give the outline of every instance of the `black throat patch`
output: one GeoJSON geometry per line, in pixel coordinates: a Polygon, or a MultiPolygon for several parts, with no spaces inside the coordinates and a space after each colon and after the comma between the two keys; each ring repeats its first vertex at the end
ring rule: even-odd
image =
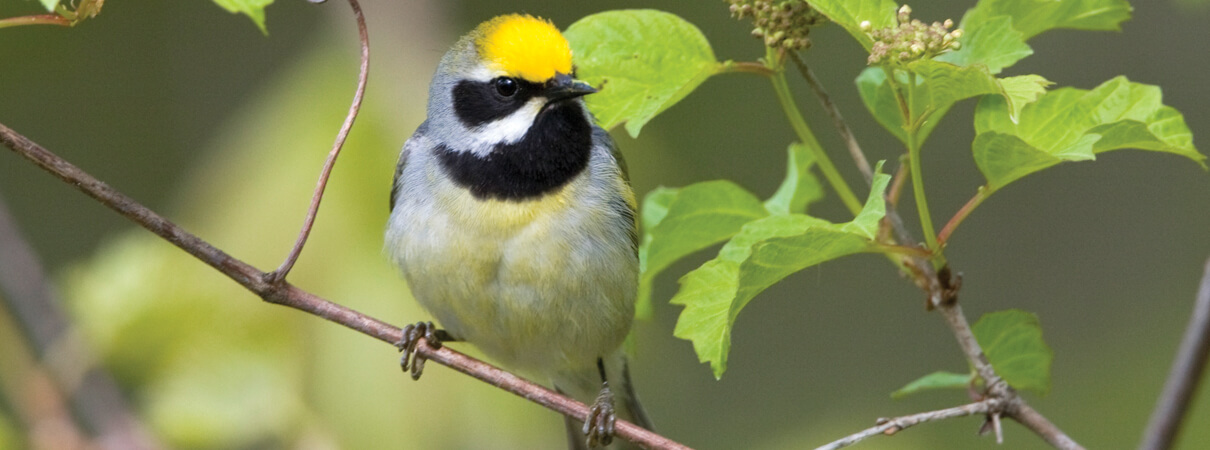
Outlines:
{"type": "Polygon", "coordinates": [[[522,139],[512,144],[497,144],[488,155],[482,156],[466,151],[458,151],[443,144],[434,149],[444,170],[456,184],[468,189],[475,198],[517,201],[533,200],[563,187],[586,168],[591,155],[593,130],[578,102],[566,101],[546,106],[536,117],[533,124],[522,139]]]}

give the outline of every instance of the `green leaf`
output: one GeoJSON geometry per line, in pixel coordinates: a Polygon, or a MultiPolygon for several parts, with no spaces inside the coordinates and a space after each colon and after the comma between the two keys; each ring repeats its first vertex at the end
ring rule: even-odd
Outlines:
{"type": "Polygon", "coordinates": [[[998,79],[1003,94],[1011,108],[1009,112],[1010,120],[1017,121],[1022,109],[1027,105],[1035,101],[1046,92],[1046,88],[1054,83],[1038,75],[1031,74],[998,79]]]}
{"type": "Polygon", "coordinates": [[[640,283],[638,300],[640,317],[648,317],[651,309],[650,295],[653,281],[660,272],[677,260],[692,253],[726,240],[739,232],[743,225],[769,214],[758,198],[743,188],[729,181],[720,180],[694,184],[681,189],[660,188],[647,195],[643,205],[644,238],[640,250],[640,283]]]}
{"type": "Polygon", "coordinates": [[[40,0],[40,2],[48,12],[54,12],[56,6],[59,2],[59,0],[40,0]]]}
{"type": "Polygon", "coordinates": [[[248,16],[264,34],[267,34],[267,29],[265,23],[265,17],[264,8],[273,3],[273,0],[212,0],[219,6],[232,13],[243,14],[248,16]]]}
{"type": "Polygon", "coordinates": [[[819,181],[810,170],[815,164],[815,156],[802,144],[796,142],[787,147],[788,156],[787,171],[786,176],[778,190],[765,203],[765,209],[774,214],[787,214],[792,213],[805,214],[807,210],[807,205],[823,198],[824,194],[823,188],[819,181]]]}
{"type": "MultiPolygon", "coordinates": [[[[908,64],[901,70],[894,70],[899,87],[912,86],[906,71],[915,72],[917,76],[915,87],[906,97],[913,99],[911,109],[913,117],[928,113],[927,119],[921,124],[917,139],[923,143],[954,103],[967,98],[990,94],[998,94],[1008,100],[1014,109],[1011,118],[1015,119],[1018,111],[1043,93],[1050,82],[1036,74],[999,79],[993,76],[984,65],[960,66],[945,62],[930,60],[919,60],[908,64]]],[[[887,82],[886,71],[883,67],[868,67],[857,79],[858,89],[864,103],[879,123],[903,142],[907,143],[907,131],[908,127],[891,84],[887,82]]]]}
{"type": "Polygon", "coordinates": [[[974,27],[981,23],[989,22],[1000,16],[1010,16],[1014,27],[1028,39],[1048,30],[1062,28],[1089,30],[1104,30],[1119,31],[1121,22],[1129,19],[1132,9],[1126,0],[980,0],[976,6],[968,11],[961,22],[963,27],[974,27]]]}
{"type": "Polygon", "coordinates": [[[855,253],[878,250],[873,241],[878,229],[878,223],[885,214],[883,194],[890,177],[882,173],[879,162],[869,198],[864,208],[851,223],[836,224],[801,214],[774,215],[747,223],[720,251],[718,256],[680,279],[681,288],[670,303],[685,305],[674,331],[674,336],[692,341],[700,361],[710,363],[715,376],[720,378],[726,368],[732,328],[739,313],[757,294],[790,274],[827,261],[855,253]]]}
{"type": "Polygon", "coordinates": [[[861,29],[860,24],[864,21],[869,21],[872,29],[880,29],[896,25],[896,12],[900,6],[893,0],[814,0],[809,2],[813,8],[820,12],[830,20],[846,29],[867,51],[871,49],[873,43],[871,38],[861,29]]]}
{"type": "Polygon", "coordinates": [[[965,389],[969,387],[975,376],[971,373],[962,374],[942,371],[938,371],[924,376],[908,384],[891,394],[892,399],[899,399],[925,390],[948,389],[965,389]]]}
{"type": "Polygon", "coordinates": [[[972,326],[972,331],[996,373],[1016,389],[1030,390],[1044,394],[1050,389],[1050,366],[1053,359],[1053,352],[1043,339],[1041,326],[1035,314],[1019,310],[1008,310],[985,314],[972,326]]]}
{"type": "Polygon", "coordinates": [[[1126,148],[1173,153],[1192,159],[1205,167],[1204,156],[1193,146],[1191,133],[1178,110],[1162,105],[1162,94],[1159,87],[1131,82],[1124,77],[1116,77],[1091,90],[1064,88],[1047,93],[1023,109],[1016,124],[1011,120],[1008,106],[1002,98],[985,97],[976,108],[975,123],[977,135],[972,146],[976,163],[988,180],[988,187],[993,191],[1029,174],[1066,161],[1094,160],[1097,153],[1126,148]]]}
{"type": "Polygon", "coordinates": [[[943,53],[934,59],[962,66],[981,64],[987,67],[989,73],[998,74],[1003,69],[1032,54],[1033,50],[1025,41],[1024,35],[1012,27],[1012,16],[998,16],[982,22],[972,23],[959,40],[961,46],[960,50],[943,53]]]}
{"type": "Polygon", "coordinates": [[[647,122],[682,99],[721,68],[706,38],[697,27],[673,14],[655,10],[615,10],[589,15],[572,24],[564,33],[574,51],[577,77],[599,88],[600,92],[586,97],[587,105],[603,128],[610,129],[623,122],[628,133],[635,138],[647,122]]]}

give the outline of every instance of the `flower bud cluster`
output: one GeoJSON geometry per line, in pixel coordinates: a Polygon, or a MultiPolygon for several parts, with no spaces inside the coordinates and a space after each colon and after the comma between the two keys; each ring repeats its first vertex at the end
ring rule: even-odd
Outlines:
{"type": "Polygon", "coordinates": [[[898,11],[896,19],[897,25],[881,29],[873,29],[868,21],[863,21],[860,25],[861,29],[874,40],[868,60],[869,65],[888,63],[905,63],[924,58],[931,58],[947,51],[960,49],[961,45],[958,41],[963,32],[960,28],[950,31],[954,24],[949,18],[943,22],[935,22],[929,24],[910,18],[911,8],[905,4],[898,11]]]}
{"type": "Polygon", "coordinates": [[[800,50],[810,46],[808,35],[811,27],[824,23],[827,19],[813,8],[804,0],[725,0],[730,4],[729,8],[732,16],[738,19],[750,18],[754,24],[752,36],[763,40],[766,46],[773,48],[781,48],[789,50],[800,50]]]}

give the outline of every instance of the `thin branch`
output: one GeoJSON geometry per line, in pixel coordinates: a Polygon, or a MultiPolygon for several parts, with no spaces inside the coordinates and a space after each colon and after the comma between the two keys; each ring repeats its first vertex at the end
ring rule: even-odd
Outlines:
{"type": "Polygon", "coordinates": [[[883,418],[877,420],[877,425],[817,448],[816,450],[834,450],[849,446],[871,437],[879,435],[892,435],[912,426],[932,421],[989,413],[994,409],[995,401],[990,399],[955,407],[894,418],[889,419],[883,418]]]}
{"type": "MultiPolygon", "coordinates": [[[[341,305],[326,300],[283,281],[271,282],[268,274],[214,247],[23,136],[0,123],[0,143],[115,211],[173,244],[222,273],[267,302],[289,307],[315,315],[393,345],[403,339],[399,328],[341,305]]],[[[437,350],[421,341],[416,352],[427,359],[447,366],[555,411],[582,421],[588,416],[589,409],[585,405],[443,346],[437,350]]],[[[625,421],[617,420],[615,435],[651,449],[684,449],[688,448],[669,439],[625,421]]]]}
{"type": "Polygon", "coordinates": [[[1184,419],[1188,415],[1189,406],[1196,393],[1210,355],[1210,259],[1206,264],[1192,314],[1165,386],[1145,432],[1139,448],[1143,450],[1161,450],[1171,448],[1177,437],[1184,419]]]}
{"type": "Polygon", "coordinates": [[[141,424],[123,396],[116,382],[96,364],[86,345],[71,325],[46,277],[42,264],[26,242],[0,197],[0,294],[19,325],[26,343],[40,360],[46,371],[51,374],[56,386],[56,394],[60,392],[68,396],[72,407],[84,426],[95,435],[104,448],[123,449],[148,449],[162,447],[141,424]]]}
{"type": "Polygon", "coordinates": [[[348,0],[354,14],[358,28],[361,50],[361,62],[358,83],[353,100],[346,118],[340,129],[321,172],[303,226],[291,251],[281,265],[274,272],[270,273],[269,278],[271,282],[283,281],[298,259],[312,229],[325,188],[337,158],[344,144],[358,114],[364,95],[368,78],[369,63],[370,59],[369,50],[368,33],[364,16],[357,0],[348,0]]]}
{"type": "Polygon", "coordinates": [[[832,119],[833,123],[841,137],[845,142],[852,158],[868,184],[872,182],[873,173],[872,168],[843,117],[822,85],[811,70],[796,52],[789,52],[790,56],[801,74],[820,101],[822,106],[832,119]]]}

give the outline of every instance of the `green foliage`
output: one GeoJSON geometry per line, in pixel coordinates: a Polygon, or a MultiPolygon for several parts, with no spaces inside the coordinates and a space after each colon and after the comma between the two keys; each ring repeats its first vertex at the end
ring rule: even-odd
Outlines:
{"type": "Polygon", "coordinates": [[[219,6],[231,13],[244,14],[250,18],[263,33],[267,34],[267,29],[265,23],[265,16],[264,9],[269,5],[273,3],[273,0],[212,0],[219,6]]]}
{"type": "Polygon", "coordinates": [[[1120,31],[1120,23],[1129,19],[1132,8],[1126,0],[1067,0],[1063,1],[1043,0],[982,0],[963,17],[962,26],[975,28],[979,23],[988,23],[998,16],[1008,16],[1012,18],[1013,26],[1022,33],[1026,40],[1047,30],[1063,28],[1089,30],[1120,31]]]}
{"type": "Polygon", "coordinates": [[[1043,339],[1040,323],[1035,314],[1019,310],[1007,310],[986,314],[973,325],[972,330],[989,361],[998,374],[1014,388],[1034,391],[1044,394],[1050,389],[1050,367],[1053,357],[1053,352],[1043,339]]]}
{"type": "Polygon", "coordinates": [[[764,207],[772,214],[788,214],[793,213],[806,214],[808,204],[822,199],[824,194],[823,187],[811,171],[816,161],[813,153],[804,145],[796,142],[788,146],[787,174],[776,192],[765,202],[764,207]]]}
{"type": "Polygon", "coordinates": [[[965,389],[970,387],[974,381],[974,373],[968,373],[962,374],[942,371],[938,371],[924,376],[918,379],[913,381],[891,394],[891,398],[898,399],[926,390],[951,389],[965,389]]]}
{"type": "Polygon", "coordinates": [[[685,306],[674,331],[675,336],[692,341],[700,361],[710,363],[715,376],[720,377],[726,369],[727,356],[729,351],[731,330],[740,311],[760,292],[789,275],[809,267],[850,254],[878,250],[874,240],[879,222],[885,214],[883,193],[891,177],[880,173],[875,176],[871,193],[864,208],[852,222],[836,224],[802,214],[774,215],[747,223],[720,251],[718,256],[680,279],[681,288],[670,302],[685,306]]]}
{"type": "Polygon", "coordinates": [[[914,126],[918,127],[917,136],[918,144],[923,143],[936,125],[953,104],[964,99],[990,94],[1000,95],[1012,109],[1013,116],[1043,93],[1050,82],[1040,76],[1032,75],[1004,78],[995,78],[984,65],[961,66],[925,59],[903,65],[903,71],[880,67],[871,67],[864,70],[857,80],[859,91],[866,106],[883,127],[907,144],[910,129],[914,126]],[[889,83],[886,74],[887,70],[894,70],[897,79],[896,83],[889,83]],[[906,118],[901,103],[908,105],[906,118]],[[905,92],[897,93],[896,88],[901,88],[905,92]]]}
{"type": "Polygon", "coordinates": [[[39,0],[45,9],[49,12],[53,12],[58,4],[60,0],[39,0]]]}
{"type": "Polygon", "coordinates": [[[637,137],[642,127],[654,117],[679,101],[723,67],[716,59],[708,41],[697,27],[675,15],[657,10],[616,10],[586,16],[569,26],[564,34],[571,44],[575,57],[577,77],[601,89],[598,93],[587,97],[587,104],[603,128],[610,129],[626,121],[626,130],[633,137],[637,137]]]}
{"type": "Polygon", "coordinates": [[[937,56],[936,60],[952,63],[961,66],[969,66],[975,64],[983,64],[991,74],[998,74],[1002,69],[1010,66],[1020,60],[1033,54],[1033,50],[1025,41],[1024,34],[1012,27],[1012,18],[1008,16],[998,16],[984,22],[972,23],[958,41],[961,45],[961,49],[937,56]]]}
{"type": "Polygon", "coordinates": [[[988,180],[988,187],[993,191],[1029,174],[1066,161],[1094,160],[1097,153],[1126,148],[1172,153],[1184,156],[1202,164],[1205,158],[1193,145],[1191,133],[1178,110],[1163,105],[1160,87],[1130,82],[1124,77],[1117,77],[1091,90],[1064,88],[1049,93],[1023,110],[1019,121],[1013,122],[1003,99],[988,97],[980,101],[975,116],[976,138],[972,146],[976,163],[988,180]]]}
{"type": "Polygon", "coordinates": [[[889,27],[896,23],[896,11],[899,6],[894,0],[817,0],[809,2],[814,8],[833,22],[841,26],[863,45],[866,50],[870,50],[874,41],[861,28],[862,21],[868,21],[873,29],[889,27]]]}
{"type": "Polygon", "coordinates": [[[744,224],[763,217],[769,214],[758,198],[730,181],[721,180],[699,183],[679,189],[661,188],[651,192],[644,201],[643,213],[644,237],[639,251],[641,268],[639,302],[639,310],[648,316],[650,300],[651,285],[656,275],[672,263],[689,254],[726,240],[736,234],[744,224]]]}

